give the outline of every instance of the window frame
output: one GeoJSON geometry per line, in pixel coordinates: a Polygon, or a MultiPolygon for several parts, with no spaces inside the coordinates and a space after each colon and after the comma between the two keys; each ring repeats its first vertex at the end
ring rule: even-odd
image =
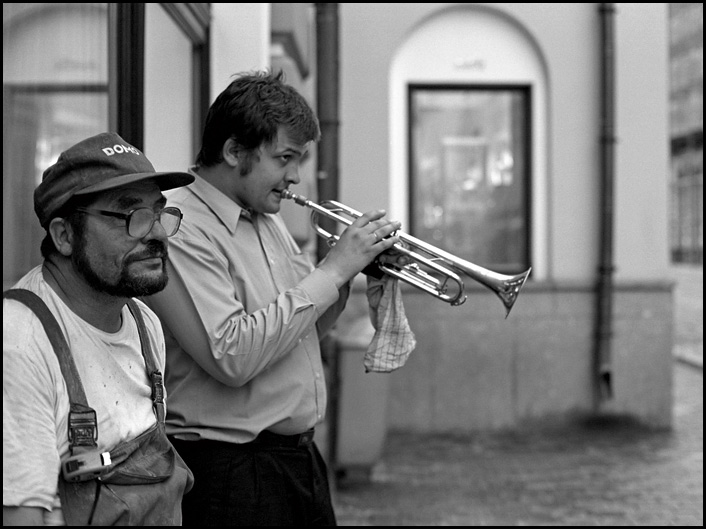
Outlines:
{"type": "MultiPolygon", "coordinates": [[[[116,130],[124,139],[142,151],[144,146],[144,68],[145,46],[145,3],[109,3],[108,21],[109,29],[109,123],[112,130],[116,130]]],[[[192,76],[194,99],[192,122],[192,145],[195,152],[198,148],[202,127],[210,103],[210,3],[159,3],[192,44],[192,76]]]]}

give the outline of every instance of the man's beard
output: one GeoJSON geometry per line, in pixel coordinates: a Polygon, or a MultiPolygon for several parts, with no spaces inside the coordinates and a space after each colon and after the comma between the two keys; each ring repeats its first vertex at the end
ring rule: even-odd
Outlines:
{"type": "Polygon", "coordinates": [[[114,296],[128,298],[152,295],[163,290],[166,286],[168,279],[166,268],[167,249],[165,244],[157,240],[152,240],[147,243],[147,249],[143,252],[130,258],[124,262],[117,283],[110,283],[96,273],[90,262],[86,250],[86,243],[82,236],[72,254],[72,261],[75,267],[91,287],[98,291],[114,296]],[[163,273],[156,277],[135,276],[130,274],[128,265],[134,261],[153,257],[162,258],[163,273]]]}

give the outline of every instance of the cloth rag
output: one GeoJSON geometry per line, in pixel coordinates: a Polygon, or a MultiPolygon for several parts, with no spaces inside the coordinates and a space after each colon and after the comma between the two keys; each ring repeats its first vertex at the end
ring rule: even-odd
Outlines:
{"type": "Polygon", "coordinates": [[[416,339],[409,325],[404,309],[398,279],[384,273],[383,278],[377,279],[368,275],[366,294],[368,299],[370,319],[375,329],[375,333],[364,357],[365,372],[391,372],[403,366],[416,346],[416,339]]]}

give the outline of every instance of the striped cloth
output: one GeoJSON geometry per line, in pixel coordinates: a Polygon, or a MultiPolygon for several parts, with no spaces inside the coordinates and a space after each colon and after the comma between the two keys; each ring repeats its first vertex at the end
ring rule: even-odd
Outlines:
{"type": "Polygon", "coordinates": [[[375,333],[364,357],[365,372],[391,372],[403,366],[416,346],[416,339],[409,326],[404,310],[398,279],[386,274],[379,280],[367,275],[367,294],[370,318],[375,329],[375,333]]]}

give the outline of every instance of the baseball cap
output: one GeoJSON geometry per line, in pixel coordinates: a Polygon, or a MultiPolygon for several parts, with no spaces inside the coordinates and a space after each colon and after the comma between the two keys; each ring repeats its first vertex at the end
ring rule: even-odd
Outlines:
{"type": "Polygon", "coordinates": [[[41,225],[45,226],[53,217],[72,197],[116,188],[144,180],[153,180],[162,191],[187,185],[193,182],[195,177],[185,172],[156,172],[152,164],[140,150],[131,145],[114,132],[105,132],[85,139],[61,153],[56,163],[44,171],[41,184],[34,191],[34,208],[41,225]]]}

